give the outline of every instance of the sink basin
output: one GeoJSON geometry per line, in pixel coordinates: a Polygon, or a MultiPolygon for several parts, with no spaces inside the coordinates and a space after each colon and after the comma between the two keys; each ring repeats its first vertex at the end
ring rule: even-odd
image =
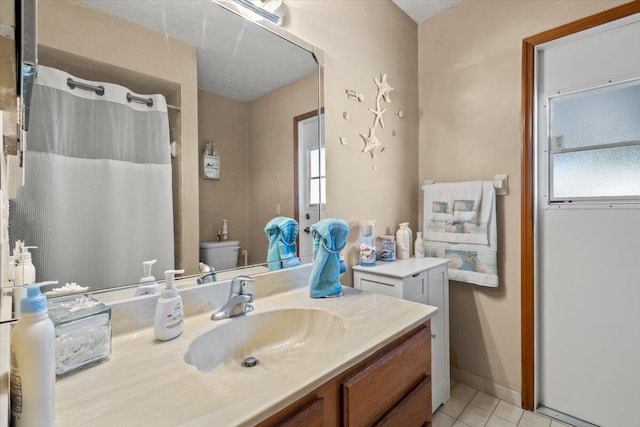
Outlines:
{"type": "Polygon", "coordinates": [[[249,357],[257,358],[259,367],[268,367],[282,365],[300,360],[313,354],[313,358],[334,353],[340,349],[345,329],[343,318],[324,310],[314,309],[292,308],[259,313],[253,313],[231,319],[226,323],[199,336],[192,341],[184,358],[185,362],[206,373],[212,371],[222,365],[235,369],[245,369],[241,364],[249,357]]]}

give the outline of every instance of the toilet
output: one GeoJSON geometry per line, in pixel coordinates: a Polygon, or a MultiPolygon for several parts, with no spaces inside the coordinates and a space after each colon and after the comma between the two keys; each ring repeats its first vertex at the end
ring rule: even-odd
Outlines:
{"type": "Polygon", "coordinates": [[[238,265],[238,252],[240,249],[239,241],[222,241],[218,242],[200,242],[200,261],[213,267],[216,271],[236,268],[238,265]]]}

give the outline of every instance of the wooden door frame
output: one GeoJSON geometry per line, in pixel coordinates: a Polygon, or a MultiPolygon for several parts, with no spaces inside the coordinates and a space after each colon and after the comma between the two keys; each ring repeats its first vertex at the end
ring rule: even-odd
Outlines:
{"type": "Polygon", "coordinates": [[[524,39],[522,45],[522,132],[523,136],[522,163],[521,222],[521,330],[522,408],[535,411],[535,300],[534,266],[535,244],[534,238],[535,188],[534,152],[535,148],[534,134],[535,100],[535,63],[537,46],[573,34],[599,26],[640,12],[640,0],[634,1],[549,30],[524,39]]]}

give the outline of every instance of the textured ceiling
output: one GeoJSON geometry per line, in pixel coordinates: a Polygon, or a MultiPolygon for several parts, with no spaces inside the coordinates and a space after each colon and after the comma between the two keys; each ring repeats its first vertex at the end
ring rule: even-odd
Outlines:
{"type": "Polygon", "coordinates": [[[398,6],[418,24],[431,17],[463,1],[464,0],[393,0],[398,6]]]}
{"type": "Polygon", "coordinates": [[[81,0],[84,4],[95,7],[196,47],[198,54],[198,85],[200,89],[241,101],[251,101],[316,71],[318,66],[309,52],[207,0],[81,0]]]}

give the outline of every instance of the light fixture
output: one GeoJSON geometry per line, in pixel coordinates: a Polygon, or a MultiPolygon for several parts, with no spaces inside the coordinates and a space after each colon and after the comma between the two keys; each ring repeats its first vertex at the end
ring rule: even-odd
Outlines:
{"type": "Polygon", "coordinates": [[[280,26],[284,24],[285,20],[285,6],[281,0],[232,0],[236,3],[243,6],[260,17],[280,26]]]}

